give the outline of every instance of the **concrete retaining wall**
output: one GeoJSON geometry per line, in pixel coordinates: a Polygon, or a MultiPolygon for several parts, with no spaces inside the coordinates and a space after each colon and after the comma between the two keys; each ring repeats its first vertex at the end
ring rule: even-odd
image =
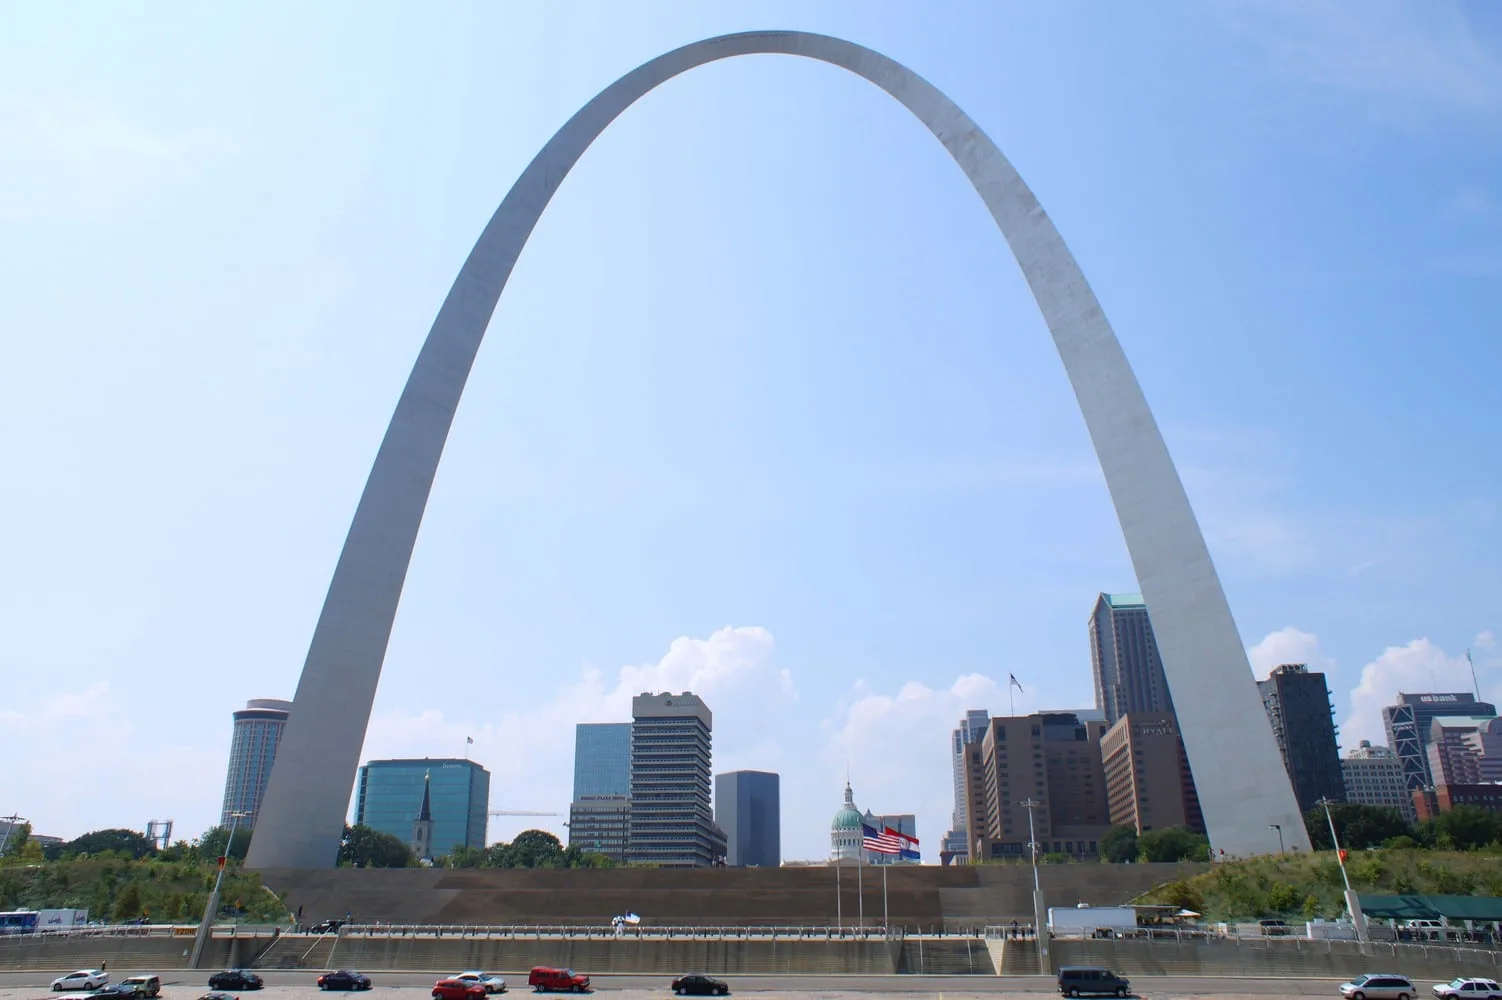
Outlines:
{"type": "Polygon", "coordinates": [[[1502,970],[1498,953],[1487,950],[1373,943],[1364,949],[1357,942],[1286,939],[1262,943],[1206,940],[1176,942],[1053,940],[1050,945],[1052,966],[1103,965],[1128,976],[1177,975],[1200,976],[1239,976],[1251,978],[1347,978],[1365,972],[1386,972],[1410,976],[1426,995],[1429,984],[1462,975],[1496,977],[1502,970]]]}

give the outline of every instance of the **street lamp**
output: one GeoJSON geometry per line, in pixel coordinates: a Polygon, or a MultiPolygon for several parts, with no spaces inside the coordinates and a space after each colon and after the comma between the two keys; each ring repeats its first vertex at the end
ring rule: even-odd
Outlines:
{"type": "Polygon", "coordinates": [[[1316,804],[1322,806],[1324,809],[1338,863],[1342,876],[1345,889],[1345,901],[1359,940],[1365,943],[1368,939],[1367,929],[1357,894],[1353,891],[1345,863],[1345,851],[1341,848],[1330,807],[1333,801],[1327,796],[1321,798],[1316,804]]]}
{"type": "Polygon", "coordinates": [[[20,824],[26,822],[25,818],[15,815],[5,817],[0,817],[0,820],[7,824],[3,838],[0,838],[0,856],[3,856],[13,830],[20,824]]]}
{"type": "Polygon", "coordinates": [[[1280,855],[1285,853],[1284,838],[1282,828],[1280,824],[1273,823],[1268,825],[1270,829],[1274,829],[1277,833],[1280,847],[1279,850],[1280,855]]]}
{"type": "Polygon", "coordinates": [[[1046,975],[1049,971],[1046,923],[1046,911],[1039,878],[1038,861],[1038,848],[1034,815],[1034,811],[1041,803],[1031,797],[1017,804],[1028,810],[1029,828],[1029,847],[1031,859],[1034,888],[1033,892],[1035,937],[1037,944],[1041,971],[1046,975]]]}
{"type": "Polygon", "coordinates": [[[219,906],[222,881],[239,819],[251,814],[243,811],[229,813],[232,821],[214,885],[201,922],[196,935],[189,963],[189,968],[197,968],[219,906]]]}

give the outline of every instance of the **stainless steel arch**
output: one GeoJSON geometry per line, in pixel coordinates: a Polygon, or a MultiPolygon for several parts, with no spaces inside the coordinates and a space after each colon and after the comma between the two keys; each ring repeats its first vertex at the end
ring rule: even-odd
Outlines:
{"type": "Polygon", "coordinates": [[[815,59],[853,71],[899,100],[935,134],[968,177],[1005,236],[1026,278],[1060,353],[1096,450],[1153,623],[1213,844],[1233,855],[1269,852],[1275,823],[1291,844],[1308,849],[1303,824],[1224,594],[1179,477],[1133,373],[1094,295],[1054,226],[1006,158],[962,110],[913,71],[870,49],[833,37],[797,32],[747,32],[703,40],[664,54],[618,79],[576,113],[531,161],[483,231],[438,313],[395,410],[355,514],[316,628],[254,833],[248,863],[254,868],[312,868],[332,865],[384,657],[421,517],[457,405],[492,312],[531,231],[565,176],[596,137],[624,110],[663,81],[705,63],[741,55],[781,53],[815,59]]]}

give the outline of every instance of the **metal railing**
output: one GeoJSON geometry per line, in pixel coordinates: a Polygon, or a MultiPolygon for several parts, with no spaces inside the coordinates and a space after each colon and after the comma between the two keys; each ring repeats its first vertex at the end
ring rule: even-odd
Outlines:
{"type": "Polygon", "coordinates": [[[486,939],[651,940],[675,939],[756,940],[900,940],[904,935],[901,928],[867,927],[638,925],[617,929],[603,925],[461,925],[372,923],[368,924],[347,924],[340,928],[339,935],[344,940],[367,938],[436,938],[486,939]]]}

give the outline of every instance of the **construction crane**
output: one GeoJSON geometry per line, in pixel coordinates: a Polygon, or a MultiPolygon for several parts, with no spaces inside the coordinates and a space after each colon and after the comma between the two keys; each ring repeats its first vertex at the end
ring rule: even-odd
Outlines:
{"type": "Polygon", "coordinates": [[[492,810],[487,813],[491,816],[513,816],[530,817],[559,816],[563,814],[556,812],[526,811],[518,810],[492,810]]]}

